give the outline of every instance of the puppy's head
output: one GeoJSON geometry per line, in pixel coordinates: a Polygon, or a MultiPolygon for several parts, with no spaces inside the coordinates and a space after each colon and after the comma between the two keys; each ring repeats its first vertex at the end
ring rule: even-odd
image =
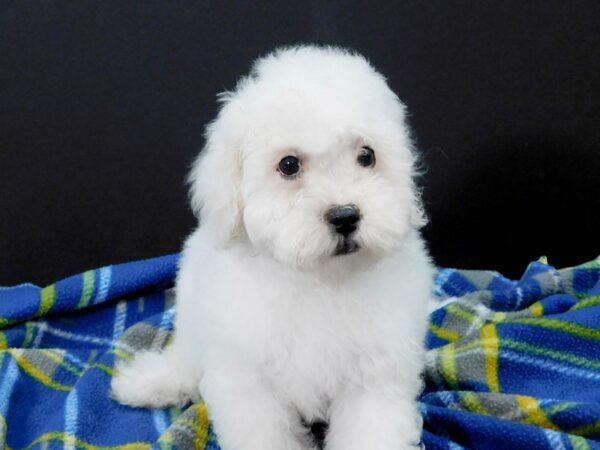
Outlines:
{"type": "Polygon", "coordinates": [[[251,74],[240,82],[235,91],[221,95],[222,107],[216,120],[207,127],[206,146],[195,163],[190,177],[193,209],[201,214],[201,225],[209,228],[219,243],[245,240],[257,250],[294,267],[310,267],[335,258],[354,258],[380,256],[396,251],[411,228],[417,228],[425,223],[413,179],[415,160],[404,118],[404,107],[385,82],[363,57],[333,48],[297,47],[278,51],[257,61],[251,74]]]}

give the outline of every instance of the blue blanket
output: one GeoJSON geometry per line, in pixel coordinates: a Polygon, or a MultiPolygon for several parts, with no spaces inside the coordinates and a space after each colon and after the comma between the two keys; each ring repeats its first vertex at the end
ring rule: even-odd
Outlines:
{"type": "MultiPolygon", "coordinates": [[[[600,449],[600,259],[574,268],[556,270],[544,261],[532,263],[520,281],[512,281],[490,271],[439,270],[436,279],[436,293],[443,301],[431,317],[424,391],[419,402],[424,419],[423,441],[428,449],[600,449]]],[[[11,449],[56,448],[76,449],[219,448],[204,403],[162,410],[136,409],[120,405],[107,395],[116,358],[130,358],[139,349],[164,347],[171,335],[174,312],[172,289],[178,255],[168,256],[91,270],[42,288],[29,284],[0,289],[0,445],[11,449]]]]}

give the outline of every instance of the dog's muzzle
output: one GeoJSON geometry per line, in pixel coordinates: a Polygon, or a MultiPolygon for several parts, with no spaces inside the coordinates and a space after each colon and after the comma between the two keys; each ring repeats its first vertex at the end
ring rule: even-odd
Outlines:
{"type": "Polygon", "coordinates": [[[352,253],[358,250],[360,246],[350,237],[358,228],[360,220],[360,211],[356,205],[349,204],[335,206],[327,210],[324,215],[324,219],[330,226],[336,234],[340,237],[340,241],[335,251],[334,255],[340,255],[352,253]]]}
{"type": "Polygon", "coordinates": [[[359,250],[359,246],[353,239],[347,238],[339,242],[334,252],[334,256],[344,255],[348,254],[353,253],[359,250]]]}

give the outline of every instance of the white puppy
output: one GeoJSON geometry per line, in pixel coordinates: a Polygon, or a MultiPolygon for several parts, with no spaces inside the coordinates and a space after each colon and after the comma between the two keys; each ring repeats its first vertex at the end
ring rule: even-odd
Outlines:
{"type": "Polygon", "coordinates": [[[183,403],[200,395],[207,403],[219,442],[224,450],[294,450],[315,448],[304,425],[320,420],[330,423],[325,442],[326,450],[398,450],[414,448],[420,440],[421,420],[414,401],[421,387],[428,300],[432,289],[432,267],[418,230],[424,221],[414,180],[415,161],[402,104],[364,57],[340,49],[306,46],[279,50],[257,61],[250,75],[240,81],[235,91],[220,95],[222,106],[217,119],[207,127],[207,144],[190,173],[192,206],[201,216],[201,225],[186,241],[176,283],[177,309],[174,342],[162,353],[139,353],[131,365],[121,366],[112,386],[115,397],[127,405],[157,407],[183,403]]]}

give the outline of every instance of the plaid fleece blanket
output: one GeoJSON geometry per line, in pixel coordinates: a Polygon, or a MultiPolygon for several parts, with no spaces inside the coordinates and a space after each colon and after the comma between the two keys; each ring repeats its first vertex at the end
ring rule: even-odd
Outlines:
{"type": "MultiPolygon", "coordinates": [[[[428,450],[441,449],[600,449],[600,259],[574,268],[556,270],[544,261],[532,262],[520,281],[511,281],[494,272],[439,269],[436,279],[436,292],[442,303],[432,314],[428,338],[426,386],[419,402],[424,420],[423,441],[428,450]]],[[[203,402],[180,409],[149,410],[121,406],[107,395],[116,358],[131,358],[135,350],[164,347],[170,339],[174,314],[172,286],[176,270],[177,254],[153,259],[105,267],[80,274],[43,288],[28,284],[0,289],[0,444],[9,449],[145,449],[150,448],[219,449],[203,402]]]]}

